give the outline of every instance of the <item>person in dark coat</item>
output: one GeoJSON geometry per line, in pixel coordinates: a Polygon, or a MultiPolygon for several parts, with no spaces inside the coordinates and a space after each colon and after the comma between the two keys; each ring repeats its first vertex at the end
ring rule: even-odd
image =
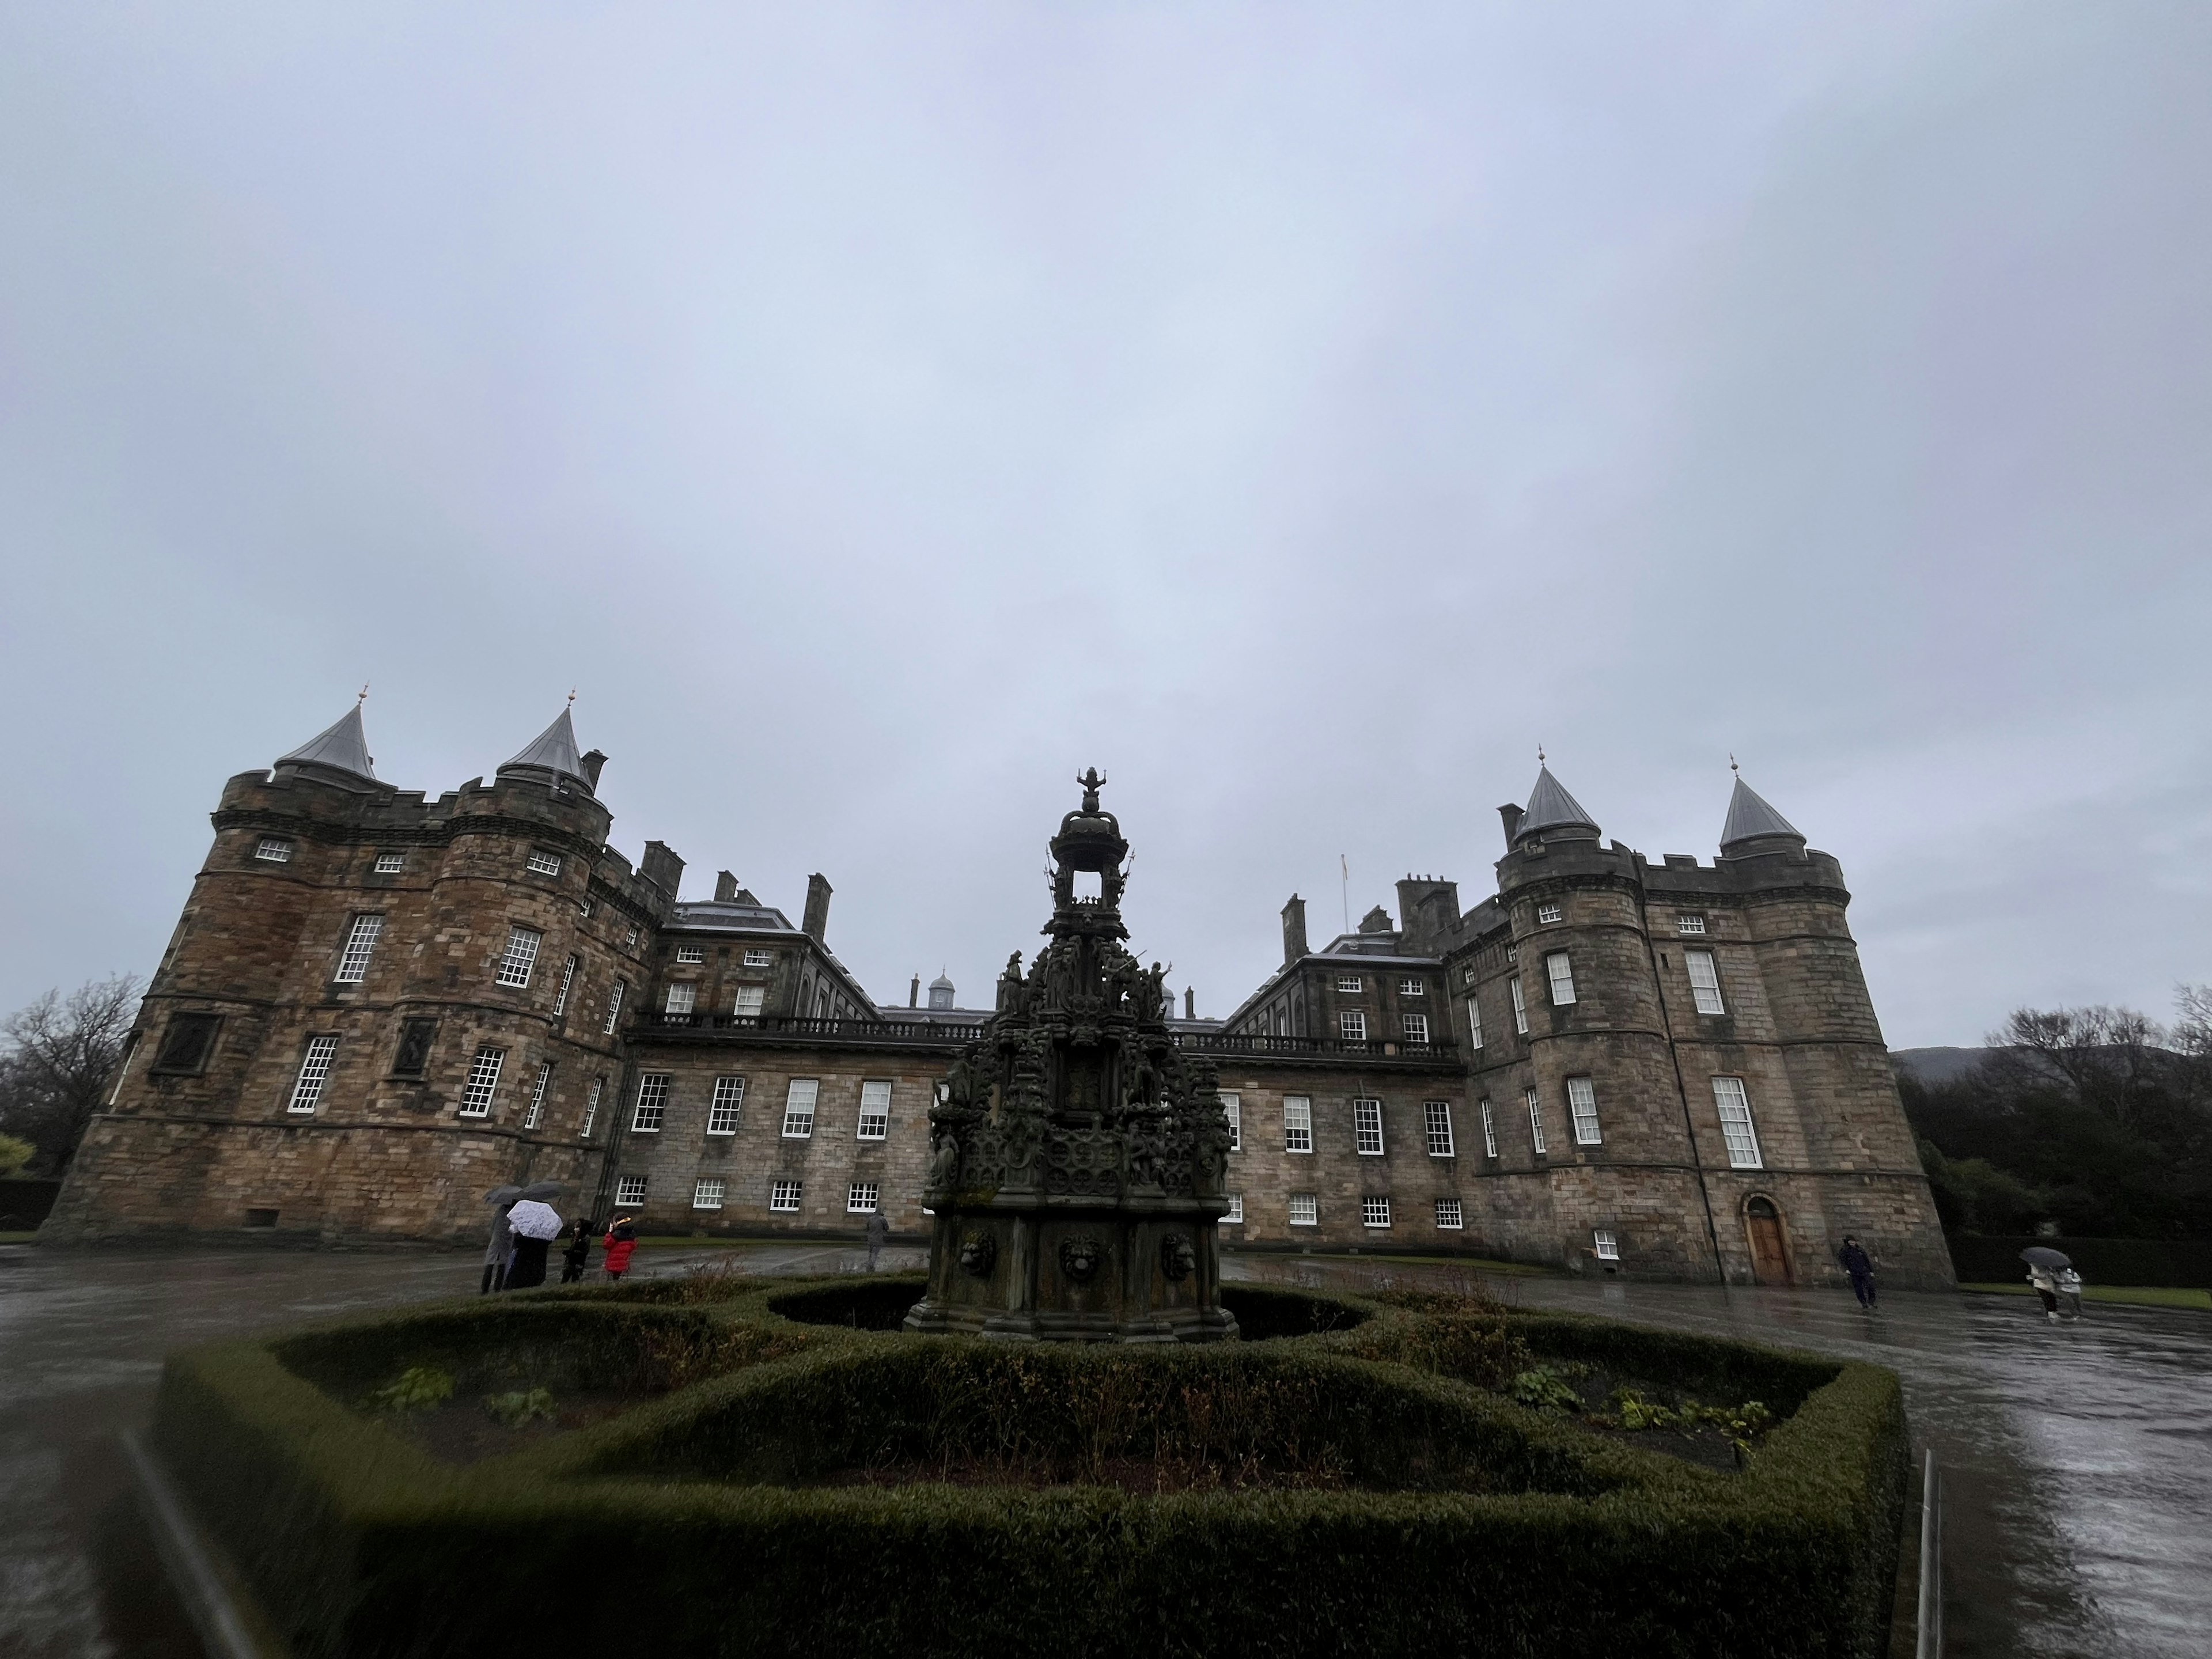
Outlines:
{"type": "Polygon", "coordinates": [[[517,1290],[542,1286],[545,1280],[550,1239],[536,1238],[517,1234],[513,1240],[513,1255],[504,1289],[517,1290]]]}
{"type": "Polygon", "coordinates": [[[868,1272],[877,1271],[879,1255],[888,1237],[890,1230],[883,1212],[879,1209],[871,1213],[866,1224],[866,1235],[868,1272]]]}
{"type": "Polygon", "coordinates": [[[583,1218],[574,1224],[572,1238],[562,1251],[563,1264],[560,1282],[564,1285],[581,1281],[587,1266],[594,1224],[590,1218],[583,1218]]]}
{"type": "Polygon", "coordinates": [[[496,1207],[484,1258],[480,1294],[503,1290],[512,1254],[513,1237],[509,1218],[514,1202],[510,1200],[496,1207]]]}
{"type": "Polygon", "coordinates": [[[1874,1267],[1869,1255],[1854,1236],[1846,1235],[1838,1254],[1838,1261],[1850,1277],[1857,1300],[1863,1308],[1872,1309],[1876,1305],[1876,1293],[1874,1278],[1874,1267]]]}

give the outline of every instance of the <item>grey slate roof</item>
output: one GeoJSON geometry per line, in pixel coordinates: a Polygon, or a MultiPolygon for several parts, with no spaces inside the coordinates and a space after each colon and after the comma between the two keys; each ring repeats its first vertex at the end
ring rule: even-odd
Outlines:
{"type": "Polygon", "coordinates": [[[1596,823],[1549,771],[1547,766],[1540,764],[1540,772],[1516,835],[1516,839],[1534,833],[1570,828],[1585,829],[1594,836],[1601,833],[1596,823]]]}
{"type": "Polygon", "coordinates": [[[280,757],[274,764],[318,765],[374,781],[373,761],[367,749],[360,706],[358,702],[337,722],[294,750],[280,757]]]}
{"type": "Polygon", "coordinates": [[[1788,836],[1802,842],[1805,838],[1771,806],[1747,785],[1738,775],[1735,781],[1719,846],[1723,852],[1735,844],[1765,836],[1788,836]]]}
{"type": "Polygon", "coordinates": [[[565,707],[555,721],[528,746],[498,769],[500,774],[520,769],[531,769],[557,774],[583,785],[588,793],[591,788],[584,774],[568,709],[565,707]]]}

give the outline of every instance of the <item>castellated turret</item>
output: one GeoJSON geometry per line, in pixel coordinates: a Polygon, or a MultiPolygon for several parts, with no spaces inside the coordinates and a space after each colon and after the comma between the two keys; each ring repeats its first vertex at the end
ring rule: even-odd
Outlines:
{"type": "Polygon", "coordinates": [[[671,906],[683,862],[664,848],[651,882],[606,846],[611,817],[594,793],[603,755],[579,756],[568,710],[486,783],[479,778],[433,800],[376,779],[358,708],[272,766],[230,778],[213,816],[214,841],[143,1005],[111,1103],[89,1129],[48,1230],[58,1240],[165,1231],[250,1229],[321,1241],[481,1237],[485,1189],[509,1181],[558,1180],[587,1200],[621,1070],[617,1046],[623,1001],[645,983],[653,939],[671,906]]]}
{"type": "Polygon", "coordinates": [[[1490,924],[1445,953],[1445,966],[1470,1040],[1470,1085],[1494,1130],[1499,1201],[1488,1206],[1494,1248],[1588,1271],[1765,1283],[1820,1282],[1834,1276],[1833,1249],[1845,1231],[1857,1234],[1899,1283],[1949,1284],[1950,1267],[1844,915],[1850,899],[1841,869],[1738,779],[1716,861],[1670,854],[1657,864],[1604,836],[1593,817],[1545,767],[1524,811],[1504,814],[1509,840],[1490,924]]]}

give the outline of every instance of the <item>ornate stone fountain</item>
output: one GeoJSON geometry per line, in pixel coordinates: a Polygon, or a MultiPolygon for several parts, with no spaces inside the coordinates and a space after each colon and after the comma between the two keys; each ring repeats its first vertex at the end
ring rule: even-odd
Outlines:
{"type": "Polygon", "coordinates": [[[1212,1063],[1178,1050],[1166,1022],[1169,998],[1159,964],[1146,971],[1127,951],[1119,907],[1128,845],[1098,798],[1104,780],[1092,769],[1079,780],[1085,794],[1051,842],[1055,901],[1046,945],[1024,973],[1018,951],[999,982],[997,1011],[940,1084],[931,1115],[932,1162],[925,1200],[935,1215],[927,1297],[907,1316],[907,1329],[1017,1340],[1201,1341],[1235,1337],[1237,1322],[1219,1304],[1217,1223],[1229,1207],[1221,1187],[1230,1137],[1212,1063]],[[1097,894],[1078,896],[1079,875],[1096,877],[1097,894]]]}

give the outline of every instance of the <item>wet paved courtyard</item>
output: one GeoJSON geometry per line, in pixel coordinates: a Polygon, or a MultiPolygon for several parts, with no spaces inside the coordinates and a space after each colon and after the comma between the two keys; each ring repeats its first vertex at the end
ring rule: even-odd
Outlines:
{"type": "Polygon", "coordinates": [[[1944,1473],[1945,1653],[1959,1659],[2021,1655],[2148,1659],[2212,1654],[2212,1316],[2198,1311],[2099,1305],[2080,1323],[2051,1327],[2033,1297],[1885,1292],[1876,1312],[1863,1312],[1847,1291],[1792,1291],[1468,1273],[1465,1269],[1291,1256],[1241,1258],[1224,1263],[1224,1275],[1357,1290],[1386,1284],[1460,1286],[1474,1277],[1501,1299],[1802,1349],[1885,1365],[1900,1374],[1917,1455],[1932,1446],[1944,1473]]]}
{"type": "MultiPolygon", "coordinates": [[[[1500,1275],[1483,1284],[1500,1297],[1866,1359],[1901,1373],[1917,1444],[1932,1445],[1947,1472],[1947,1651],[1961,1658],[2017,1654],[2147,1659],[2212,1650],[2212,1316],[2185,1310],[2099,1307],[2081,1324],[2052,1329],[2019,1297],[1889,1294],[1878,1314],[1862,1314],[1847,1293],[1759,1291],[1500,1275]]],[[[474,1291],[478,1267],[471,1254],[291,1254],[267,1251],[65,1252],[0,1244],[0,1487],[9,1510],[9,1546],[0,1556],[0,1659],[199,1659],[196,1644],[167,1591],[133,1506],[116,1435],[146,1421],[164,1352],[194,1342],[474,1291]]],[[[1318,1257],[1245,1257],[1225,1263],[1226,1274],[1364,1290],[1382,1282],[1462,1284],[1465,1270],[1318,1257]]],[[[812,1273],[859,1269],[860,1250],[794,1244],[744,1250],[754,1271],[812,1273]]],[[[638,1258],[644,1273],[682,1272],[699,1256],[654,1249],[638,1258]]],[[[917,1265],[915,1253],[888,1252],[885,1265],[917,1265]]]]}

